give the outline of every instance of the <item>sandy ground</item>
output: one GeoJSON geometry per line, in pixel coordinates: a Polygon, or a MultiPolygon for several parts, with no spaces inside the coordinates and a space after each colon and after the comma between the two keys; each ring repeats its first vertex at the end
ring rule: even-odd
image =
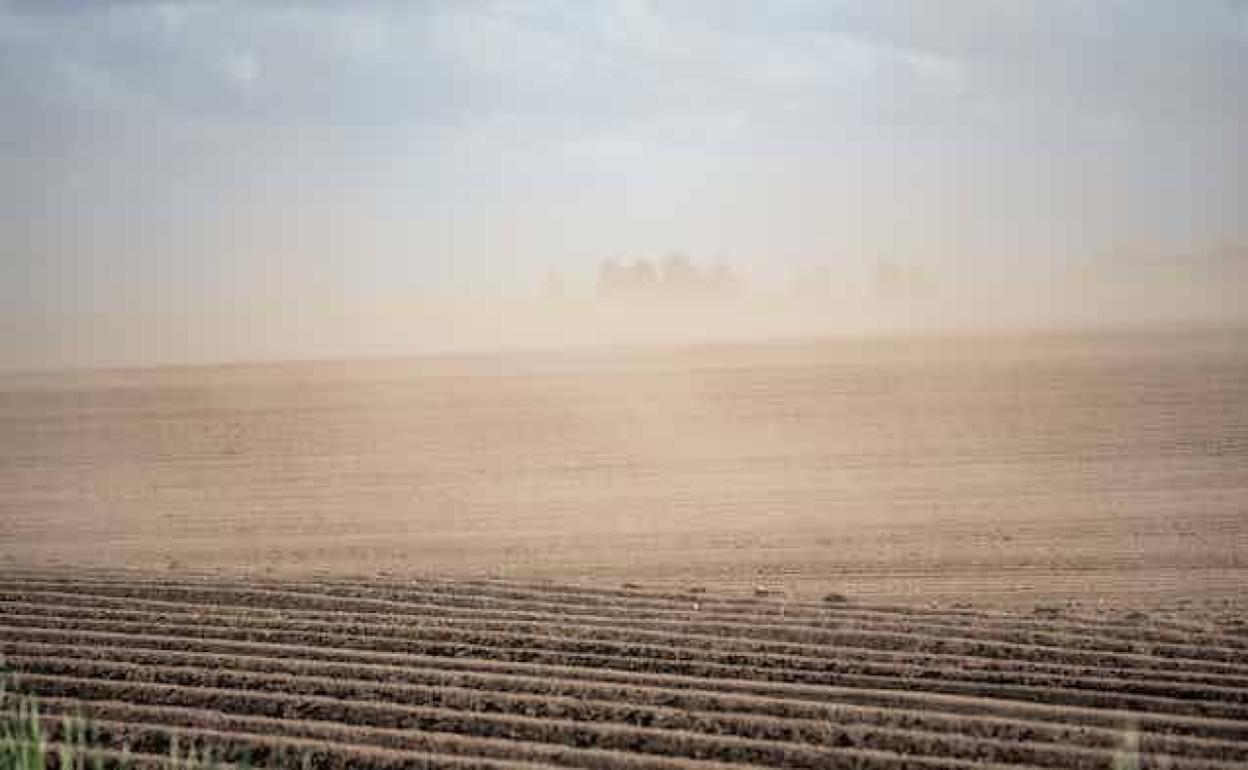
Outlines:
{"type": "Polygon", "coordinates": [[[100,568],[230,576],[395,575],[485,576],[614,585],[633,580],[658,588],[697,585],[741,593],[763,584],[806,598],[834,590],[864,599],[982,606],[1081,605],[1242,605],[1248,580],[1248,334],[1236,333],[1134,333],[1125,334],[852,340],[406,360],[6,375],[0,381],[0,555],[11,568],[100,568]]]}

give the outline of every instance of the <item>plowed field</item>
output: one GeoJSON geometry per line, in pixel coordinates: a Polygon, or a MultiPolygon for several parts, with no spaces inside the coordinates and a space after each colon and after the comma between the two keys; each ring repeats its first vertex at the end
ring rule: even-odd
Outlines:
{"type": "Polygon", "coordinates": [[[228,761],[315,767],[477,766],[696,767],[745,764],[796,767],[945,768],[989,764],[1060,768],[1161,767],[1241,767],[1248,762],[1248,634],[1206,618],[987,612],[828,601],[821,602],[498,580],[293,580],[139,576],[120,573],[15,571],[0,575],[0,649],[24,691],[37,694],[54,733],[58,717],[82,709],[114,749],[126,746],[138,756],[167,754],[171,740],[211,747],[228,761]]]}
{"type": "Polygon", "coordinates": [[[138,570],[175,577],[189,573],[292,579],[338,576],[537,580],[615,588],[628,581],[671,590],[698,584],[714,592],[751,595],[756,585],[813,601],[834,590],[862,600],[909,605],[972,603],[977,607],[1029,611],[1037,604],[1153,610],[1184,601],[1223,601],[1242,613],[1248,576],[1248,332],[875,339],[414,359],[12,374],[0,376],[0,568],[138,570]]]}

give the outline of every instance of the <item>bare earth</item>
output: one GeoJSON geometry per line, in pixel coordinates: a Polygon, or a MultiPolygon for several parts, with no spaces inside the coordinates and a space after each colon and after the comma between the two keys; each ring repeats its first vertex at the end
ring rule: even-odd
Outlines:
{"type": "Polygon", "coordinates": [[[1064,768],[1233,768],[1248,762],[1248,336],[1240,333],[1134,333],[1120,335],[876,340],[365,362],[8,375],[0,386],[0,654],[24,691],[38,696],[52,741],[63,738],[63,715],[83,713],[110,751],[128,747],[134,765],[160,767],[176,739],[235,763],[317,768],[562,766],[622,770],[735,766],[949,768],[995,765],[1064,768]]]}
{"type": "Polygon", "coordinates": [[[650,592],[489,580],[302,580],[61,576],[14,571],[0,574],[0,647],[24,691],[37,694],[53,740],[61,737],[61,716],[81,712],[108,745],[145,761],[169,753],[171,741],[211,748],[218,759],[279,767],[360,768],[560,766],[617,770],[759,766],[947,769],[984,766],[1072,768],[1235,768],[1248,763],[1248,634],[1217,622],[1180,622],[1143,614],[1090,618],[1066,611],[1025,614],[900,607],[857,602],[722,597],[709,592],[650,592]]]}
{"type": "Polygon", "coordinates": [[[1248,584],[1248,333],[1137,333],[983,338],[907,338],[381,361],[6,375],[0,384],[0,559],[14,567],[85,567],[230,576],[374,575],[548,579],[616,587],[626,580],[664,589],[698,585],[738,594],[762,585],[808,600],[832,590],[869,600],[1029,608],[1038,602],[1119,605],[1240,604],[1248,584]]]}

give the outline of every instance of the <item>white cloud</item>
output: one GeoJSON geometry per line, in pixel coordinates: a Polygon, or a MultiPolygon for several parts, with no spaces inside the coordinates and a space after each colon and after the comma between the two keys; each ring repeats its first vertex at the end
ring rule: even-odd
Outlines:
{"type": "Polygon", "coordinates": [[[937,92],[948,94],[961,92],[965,86],[966,66],[951,56],[939,55],[843,30],[807,30],[798,25],[780,29],[744,24],[718,24],[708,18],[689,18],[658,13],[668,7],[640,0],[609,5],[593,27],[610,53],[628,64],[630,70],[650,73],[655,94],[671,92],[673,82],[685,82],[680,90],[691,91],[700,82],[702,95],[714,93],[733,102],[745,99],[768,108],[777,101],[791,105],[837,95],[827,90],[851,88],[882,93],[894,84],[887,81],[903,71],[937,92]]]}
{"type": "Polygon", "coordinates": [[[151,10],[158,18],[162,27],[167,34],[176,34],[182,31],[193,9],[189,6],[184,4],[162,2],[153,6],[151,10]]]}
{"type": "Polygon", "coordinates": [[[673,32],[670,23],[656,14],[647,0],[623,0],[605,7],[599,19],[599,33],[605,41],[618,47],[662,58],[670,57],[680,51],[696,46],[696,42],[687,37],[681,42],[673,32]]]}
{"type": "Polygon", "coordinates": [[[879,47],[852,37],[823,33],[816,36],[816,47],[828,66],[830,71],[835,73],[841,78],[857,79],[869,76],[878,65],[879,47]]]}
{"type": "Polygon", "coordinates": [[[0,8],[0,43],[10,43],[15,44],[27,42],[31,39],[34,31],[31,24],[27,23],[21,16],[9,13],[0,8]]]}
{"type": "Polygon", "coordinates": [[[390,36],[385,20],[379,17],[355,13],[336,14],[332,20],[334,39],[338,49],[347,55],[357,60],[368,62],[379,60],[388,50],[390,36]]]}
{"type": "Polygon", "coordinates": [[[62,89],[60,96],[80,106],[95,107],[113,106],[124,103],[125,95],[106,71],[76,59],[65,59],[58,62],[56,69],[62,89]]]}
{"type": "Polygon", "coordinates": [[[225,54],[219,62],[220,71],[232,84],[243,90],[250,90],[258,79],[260,74],[258,61],[255,55],[248,51],[232,51],[225,54]]]}
{"type": "Polygon", "coordinates": [[[456,65],[468,72],[494,80],[508,81],[529,87],[549,87],[563,85],[576,74],[578,66],[587,53],[582,42],[569,40],[557,32],[524,24],[514,16],[473,5],[451,6],[451,11],[433,15],[427,22],[428,40],[456,65]]]}
{"type": "Polygon", "coordinates": [[[967,80],[966,66],[961,62],[951,57],[912,52],[904,55],[905,60],[909,63],[924,82],[936,90],[948,95],[960,95],[966,90],[967,80]]]}

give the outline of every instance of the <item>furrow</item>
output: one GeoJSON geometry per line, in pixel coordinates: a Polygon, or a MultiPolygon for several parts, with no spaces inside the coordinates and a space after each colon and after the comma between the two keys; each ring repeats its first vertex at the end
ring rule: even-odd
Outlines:
{"type": "MultiPolygon", "coordinates": [[[[258,658],[120,649],[113,655],[100,654],[101,650],[64,649],[47,645],[0,645],[0,649],[11,654],[17,649],[11,660],[20,668],[29,668],[28,659],[54,659],[54,668],[38,667],[43,673],[90,670],[83,661],[145,665],[156,671],[177,666],[187,671],[205,670],[203,685],[215,681],[216,672],[275,673],[294,678],[306,678],[373,687],[376,683],[418,685],[437,688],[599,701],[610,704],[622,703],[694,711],[758,715],[791,719],[820,720],[935,733],[957,733],[971,737],[1018,743],[1063,744],[1112,751],[1121,744],[1123,731],[1084,727],[1073,729],[1043,723],[968,716],[953,717],[908,709],[886,709],[737,695],[713,690],[685,690],[602,684],[562,678],[455,672],[442,669],[312,663],[275,658],[258,658]]],[[[1143,733],[1140,742],[1141,751],[1211,759],[1236,759],[1248,762],[1248,746],[1143,733]]],[[[157,681],[142,670],[138,675],[142,681],[157,681]]]]}
{"type": "MultiPolygon", "coordinates": [[[[358,768],[455,768],[461,770],[532,770],[549,765],[517,759],[525,747],[517,745],[513,754],[496,758],[472,754],[471,749],[461,754],[419,750],[420,740],[409,741],[409,747],[386,747],[355,741],[350,728],[330,732],[329,740],[301,736],[298,731],[283,734],[227,729],[230,719],[214,718],[216,712],[200,710],[195,721],[162,718],[162,711],[177,711],[163,708],[146,709],[151,719],[109,718],[115,713],[134,715],[137,709],[126,704],[84,704],[72,699],[52,698],[39,702],[47,716],[40,721],[52,740],[62,740],[64,728],[62,717],[83,715],[89,719],[97,740],[109,746],[126,748],[111,750],[118,768],[132,768],[134,757],[153,759],[151,766],[168,770],[171,754],[185,755],[193,750],[200,756],[211,750],[213,758],[230,766],[276,767],[299,766],[347,770],[358,768]]],[[[622,769],[629,765],[605,765],[601,768],[622,769]]],[[[672,770],[679,770],[683,765],[671,763],[672,770]]]]}
{"type": "MultiPolygon", "coordinates": [[[[0,592],[0,616],[6,607],[23,614],[37,614],[106,619],[132,619],[145,617],[202,619],[209,616],[224,622],[242,620],[331,622],[374,623],[392,627],[415,622],[446,626],[457,622],[492,623],[505,628],[546,623],[562,629],[575,620],[578,627],[607,630],[603,633],[636,631],[640,623],[625,624],[618,619],[596,618],[562,618],[545,614],[449,611],[431,607],[399,615],[317,610],[279,610],[129,599],[75,597],[77,601],[64,601],[65,596],[17,595],[0,592]]],[[[788,648],[843,660],[878,661],[917,666],[954,665],[963,671],[978,669],[999,672],[1015,670],[1078,677],[1113,676],[1118,683],[1130,680],[1178,685],[1200,685],[1233,688],[1230,697],[1238,701],[1248,687],[1248,675],[1176,671],[1140,665],[1091,666],[1083,664],[943,652],[875,649],[831,642],[826,631],[781,626],[771,633],[739,633],[732,638],[749,643],[798,646],[788,648]]],[[[643,624],[648,629],[676,628],[684,630],[666,634],[668,638],[712,637],[720,641],[737,630],[692,619],[683,623],[667,620],[643,624]]]]}
{"type": "Polygon", "coordinates": [[[944,713],[986,715],[1042,721],[1047,723],[1100,727],[1117,730],[1132,726],[1161,733],[1236,742],[1248,741],[1248,723],[1224,719],[1157,714],[1053,704],[1003,700],[990,697],[754,680],[730,672],[722,676],[713,671],[699,675],[683,674],[667,670],[617,670],[598,665],[577,665],[564,656],[549,656],[544,662],[491,660],[482,658],[438,656],[263,641],[246,641],[217,637],[189,638],[145,633],[139,634],[0,626],[3,637],[74,645],[143,647],[172,651],[197,650],[213,654],[270,654],[298,660],[413,666],[429,665],[452,671],[529,674],[625,685],[650,685],[688,690],[699,689],[818,702],[830,702],[888,708],[898,707],[932,710],[944,713]]]}
{"type": "MultiPolygon", "coordinates": [[[[851,686],[925,690],[1021,699],[1041,698],[1057,703],[1239,719],[1248,718],[1248,706],[1209,698],[1179,698],[1120,691],[1104,692],[1096,682],[1020,676],[970,676],[952,671],[947,679],[925,668],[856,663],[792,655],[720,652],[671,645],[560,636],[426,627],[375,628],[346,626],[325,630],[298,623],[275,624],[239,623],[226,630],[210,623],[176,624],[52,618],[61,627],[83,630],[126,631],[138,626],[186,637],[222,635],[237,639],[302,643],[311,639],[321,645],[351,646],[384,651],[459,656],[470,655],[508,660],[533,660],[562,655],[585,664],[627,668],[638,665],[696,674],[702,667],[725,674],[778,680],[851,686]]],[[[40,627],[50,619],[9,613],[4,619],[11,625],[40,627]]]]}
{"type": "Polygon", "coordinates": [[[574,607],[553,602],[529,601],[517,604],[516,600],[465,593],[462,587],[444,591],[401,589],[391,591],[338,588],[330,592],[312,590],[305,583],[266,588],[253,584],[245,586],[211,583],[182,584],[159,582],[142,586],[96,584],[92,588],[105,594],[178,600],[293,609],[323,609],[346,608],[397,613],[424,605],[427,609],[451,606],[466,610],[507,609],[573,617],[574,611],[607,610],[616,617],[625,612],[630,618],[686,623],[696,618],[740,628],[804,627],[819,631],[856,628],[842,620],[858,622],[860,631],[902,636],[921,633],[962,642],[999,643],[1057,650],[1066,656],[1076,653],[1140,654],[1183,662],[1215,662],[1236,666],[1241,673],[1248,674],[1248,649],[1217,643],[1204,637],[1195,638],[1208,644],[1193,644],[1191,635],[1184,644],[1150,635],[1143,631],[1131,638],[1100,637],[1083,633],[1063,632],[1064,624],[1056,619],[1040,627],[1006,628],[996,624],[916,622],[899,612],[879,615],[832,605],[806,614],[778,606],[776,614],[762,616],[718,615],[710,601],[691,596],[680,608],[666,608],[664,613],[636,614],[631,606],[604,604],[574,607]],[[691,611],[694,600],[706,610],[691,611]]]}
{"type": "Polygon", "coordinates": [[[509,715],[330,698],[188,686],[114,681],[55,675],[27,674],[22,677],[23,686],[43,696],[79,699],[83,701],[116,700],[154,705],[214,709],[239,714],[354,724],[408,731],[434,732],[612,750],[650,755],[794,767],[819,767],[853,765],[868,767],[972,767],[977,765],[940,756],[914,756],[854,746],[851,731],[833,726],[824,726],[824,746],[773,739],[750,739],[659,728],[530,716],[509,715]]]}

